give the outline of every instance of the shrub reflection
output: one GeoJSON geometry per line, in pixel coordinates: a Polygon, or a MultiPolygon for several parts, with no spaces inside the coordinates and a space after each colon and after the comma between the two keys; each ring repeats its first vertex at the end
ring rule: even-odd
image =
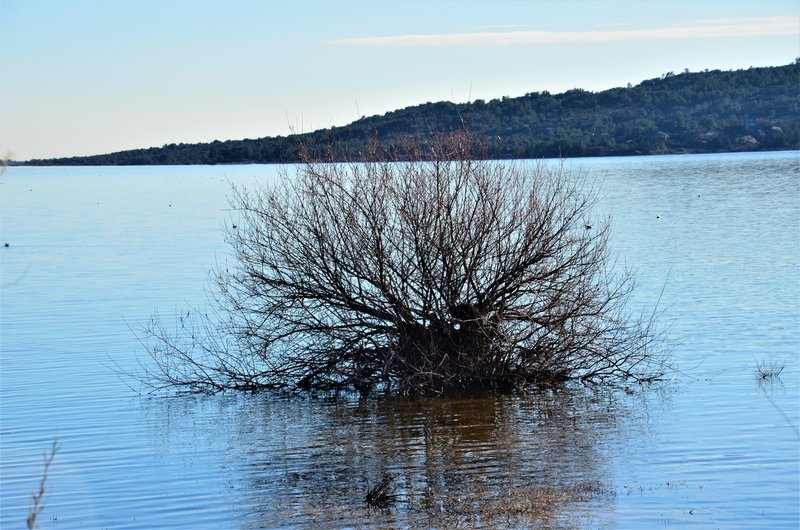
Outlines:
{"type": "Polygon", "coordinates": [[[611,394],[564,388],[535,394],[417,401],[385,400],[365,403],[354,400],[309,401],[262,398],[257,408],[251,400],[241,400],[238,412],[242,429],[228,447],[234,461],[243,465],[231,474],[230,481],[240,492],[243,527],[313,526],[318,527],[452,527],[456,526],[507,527],[569,527],[591,525],[595,513],[607,513],[616,496],[607,469],[607,444],[621,435],[616,426],[628,413],[611,394]],[[367,491],[389,476],[391,501],[377,509],[366,502],[367,491]]]}

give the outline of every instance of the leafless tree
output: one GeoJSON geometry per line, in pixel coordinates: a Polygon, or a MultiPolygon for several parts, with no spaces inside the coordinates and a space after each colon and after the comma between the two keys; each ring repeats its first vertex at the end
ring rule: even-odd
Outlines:
{"type": "Polygon", "coordinates": [[[375,387],[411,394],[513,389],[529,384],[546,385],[570,379],[599,382],[654,379],[664,372],[652,316],[631,314],[627,307],[634,281],[629,273],[616,271],[609,257],[609,221],[592,215],[597,195],[581,176],[569,175],[560,164],[483,160],[477,142],[466,132],[431,137],[406,146],[394,156],[378,146],[357,161],[340,161],[332,150],[321,156],[307,155],[304,162],[273,185],[255,189],[233,188],[231,205],[240,217],[228,235],[234,258],[213,275],[218,294],[214,319],[179,320],[174,334],[156,318],[149,324],[146,346],[156,362],[149,374],[159,384],[202,390],[285,388],[333,390],[351,388],[365,394],[375,387]]]}

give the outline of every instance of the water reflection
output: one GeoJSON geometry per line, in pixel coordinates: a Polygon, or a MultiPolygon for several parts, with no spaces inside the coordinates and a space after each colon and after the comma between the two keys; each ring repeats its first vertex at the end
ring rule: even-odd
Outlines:
{"type": "Polygon", "coordinates": [[[11,246],[0,261],[0,528],[23,527],[31,497],[41,478],[42,454],[57,437],[61,447],[53,468],[41,524],[45,527],[197,529],[282,527],[385,527],[511,526],[649,528],[678,524],[698,528],[798,528],[800,524],[800,310],[800,202],[797,152],[582,160],[593,176],[604,175],[602,211],[614,215],[614,246],[622,263],[639,271],[638,302],[651,309],[668,278],[662,302],[677,342],[675,364],[681,371],[662,405],[660,394],[641,397],[593,395],[577,391],[478,402],[372,403],[284,400],[258,396],[216,396],[209,398],[136,398],[109,360],[131,370],[140,348],[126,323],[143,322],[154,311],[201,303],[209,259],[226,256],[219,225],[225,218],[227,180],[246,185],[274,174],[274,166],[230,166],[142,168],[17,168],[4,176],[0,196],[0,223],[11,246]],[[400,495],[387,512],[367,509],[364,494],[386,471],[395,477],[391,491],[400,495]],[[528,509],[526,494],[544,491],[541,515],[486,515],[510,498],[528,509]],[[753,365],[765,358],[787,363],[778,380],[759,386],[753,365]]]}
{"type": "Polygon", "coordinates": [[[192,453],[223,451],[227,456],[223,470],[230,498],[236,498],[242,528],[316,527],[320,528],[361,527],[527,527],[543,525],[550,527],[595,526],[597,514],[609,515],[616,496],[608,456],[625,445],[621,425],[629,433],[646,428],[646,422],[635,419],[630,397],[577,388],[509,396],[413,401],[383,399],[362,404],[354,399],[331,400],[250,396],[152,401],[163,421],[155,438],[166,438],[165,445],[193,443],[192,453]],[[370,508],[365,499],[367,488],[391,476],[390,493],[395,497],[386,509],[370,508]],[[236,421],[209,421],[209,417],[236,417],[236,421]],[[188,434],[192,440],[173,439],[188,434]],[[187,420],[195,427],[186,429],[187,420]]]}

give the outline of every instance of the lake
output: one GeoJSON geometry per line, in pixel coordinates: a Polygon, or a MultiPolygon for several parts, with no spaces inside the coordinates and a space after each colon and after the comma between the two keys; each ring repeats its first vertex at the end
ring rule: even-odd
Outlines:
{"type": "Polygon", "coordinates": [[[587,171],[602,195],[597,212],[612,215],[612,247],[619,264],[637,270],[638,286],[633,303],[646,309],[661,301],[677,370],[661,386],[606,389],[574,387],[506,396],[413,401],[337,399],[239,394],[204,396],[150,395],[125,373],[148,359],[133,331],[155,312],[168,319],[206,301],[207,270],[229,258],[222,229],[234,221],[226,206],[230,182],[249,185],[274,180],[278,166],[106,167],[11,167],[0,178],[0,244],[0,312],[0,527],[22,528],[43,471],[43,456],[56,438],[59,445],[46,485],[48,492],[39,521],[43,528],[449,528],[453,527],[638,528],[673,526],[704,528],[798,528],[800,521],[800,152],[663,156],[567,160],[573,172],[587,171]],[[387,475],[395,500],[385,510],[368,507],[364,494],[387,475]],[[757,364],[784,367],[778,378],[759,380],[757,364]]]}

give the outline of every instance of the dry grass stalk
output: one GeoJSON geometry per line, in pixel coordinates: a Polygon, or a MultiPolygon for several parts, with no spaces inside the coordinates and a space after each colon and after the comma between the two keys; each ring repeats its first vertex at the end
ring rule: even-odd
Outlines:
{"type": "Polygon", "coordinates": [[[43,474],[40,482],[38,491],[33,495],[32,502],[27,519],[27,526],[28,530],[33,530],[39,527],[36,522],[39,515],[43,507],[43,503],[45,492],[45,484],[48,477],[50,467],[56,454],[58,447],[57,441],[54,441],[49,454],[44,454],[44,462],[45,464],[43,474]]]}

